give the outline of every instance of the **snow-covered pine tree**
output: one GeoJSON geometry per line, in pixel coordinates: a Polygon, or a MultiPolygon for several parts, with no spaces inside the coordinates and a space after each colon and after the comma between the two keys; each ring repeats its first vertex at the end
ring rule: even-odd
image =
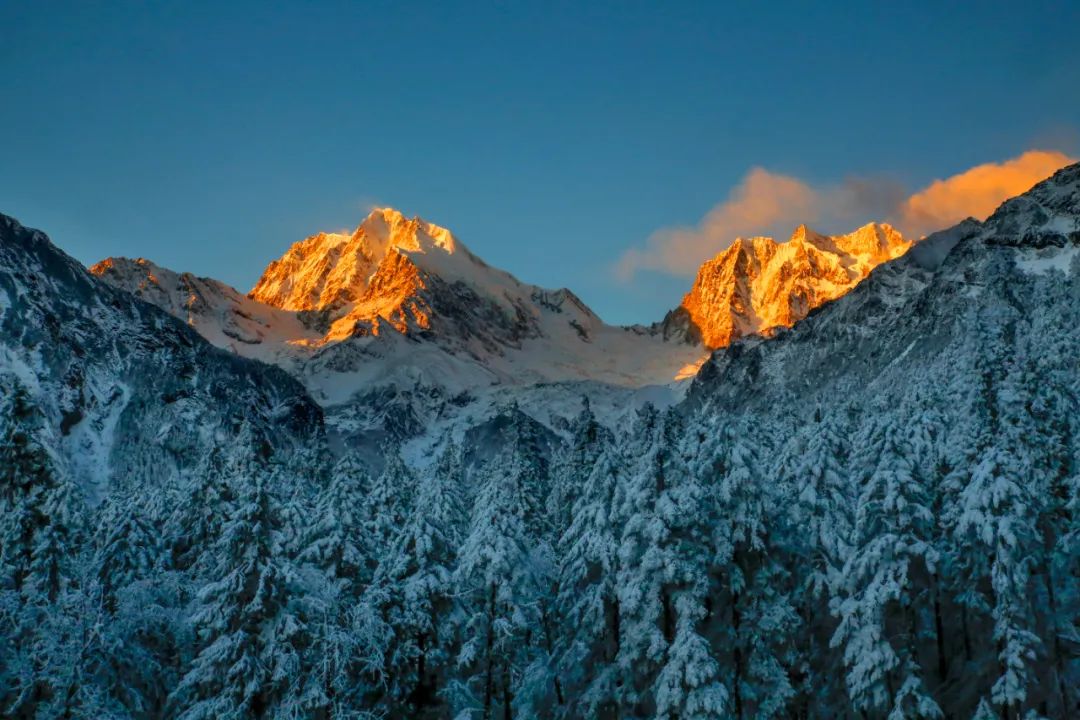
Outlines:
{"type": "Polygon", "coordinates": [[[61,567],[66,555],[74,555],[72,534],[81,523],[82,498],[69,481],[49,449],[51,441],[45,419],[25,388],[16,378],[5,382],[11,390],[2,413],[5,422],[0,439],[0,499],[3,503],[0,519],[0,567],[3,571],[0,588],[22,593],[26,599],[52,601],[58,596],[64,579],[61,567]]]}
{"type": "Polygon", "coordinates": [[[1013,420],[1019,446],[1029,459],[1034,487],[1032,495],[1037,503],[1036,529],[1038,548],[1030,568],[1032,576],[1032,608],[1039,623],[1038,633],[1048,656],[1046,672],[1035,672],[1041,684],[1041,701],[1048,706],[1043,714],[1065,716],[1080,704],[1080,696],[1074,688],[1080,680],[1070,669],[1068,642],[1074,633],[1074,618],[1080,618],[1080,545],[1074,528],[1080,511],[1080,504],[1073,504],[1073,499],[1080,497],[1080,473],[1071,449],[1080,402],[1072,389],[1076,352],[1068,328],[1060,326],[1061,320],[1049,314],[1041,317],[1018,356],[1018,374],[1013,380],[1015,393],[1003,412],[1005,421],[1013,420]]]}
{"type": "Polygon", "coordinates": [[[558,455],[551,470],[551,492],[548,497],[548,512],[556,541],[562,537],[572,523],[574,505],[587,483],[602,453],[614,441],[610,433],[598,422],[587,397],[583,397],[581,410],[570,425],[570,441],[558,455]]]}
{"type": "Polygon", "coordinates": [[[357,623],[363,630],[375,627],[365,616],[375,611],[361,598],[370,580],[370,572],[375,563],[369,556],[367,501],[370,483],[366,468],[353,453],[347,451],[331,470],[328,482],[319,489],[313,500],[312,522],[298,532],[297,562],[305,585],[312,593],[305,615],[310,636],[311,685],[320,689],[309,694],[317,709],[335,717],[365,701],[365,683],[370,681],[369,659],[373,653],[381,658],[383,643],[381,631],[354,633],[357,623]]]}
{"type": "Polygon", "coordinates": [[[475,500],[468,532],[460,550],[455,582],[462,605],[461,646],[457,659],[459,680],[447,692],[460,717],[476,715],[488,720],[498,714],[508,717],[512,715],[517,685],[530,653],[529,641],[539,628],[536,610],[537,587],[533,576],[532,557],[525,521],[526,509],[519,474],[507,471],[506,458],[497,457],[477,471],[478,494],[475,500]]]}
{"type": "Polygon", "coordinates": [[[370,480],[366,470],[352,454],[345,454],[333,468],[328,484],[320,489],[314,500],[313,520],[306,529],[298,561],[312,566],[322,572],[333,589],[333,602],[354,603],[367,583],[365,575],[371,562],[368,555],[370,546],[366,532],[371,528],[365,524],[370,480]]]}
{"type": "Polygon", "coordinates": [[[800,530],[808,555],[804,566],[792,569],[799,574],[801,590],[814,598],[820,597],[836,584],[841,566],[851,540],[856,489],[845,468],[849,450],[842,417],[831,416],[821,418],[811,432],[804,454],[794,462],[792,489],[795,498],[788,500],[792,513],[792,525],[800,530]]]}
{"type": "MultiPolygon", "coordinates": [[[[4,712],[5,717],[61,718],[126,718],[151,716],[151,704],[141,691],[145,689],[141,681],[156,670],[153,664],[141,667],[132,663],[139,657],[122,643],[122,638],[114,633],[113,620],[104,609],[97,594],[84,591],[94,582],[88,571],[83,583],[77,583],[68,588],[49,606],[35,608],[32,617],[34,628],[30,654],[34,681],[28,704],[4,712]]],[[[89,571],[92,566],[88,561],[84,567],[89,571]]]]}
{"type": "Polygon", "coordinates": [[[370,581],[380,563],[392,551],[396,536],[409,514],[413,503],[416,490],[416,479],[400,455],[399,448],[387,445],[382,449],[385,463],[382,471],[372,477],[363,506],[365,514],[364,535],[369,548],[367,553],[368,567],[364,576],[365,583],[370,581]]]}
{"type": "Polygon", "coordinates": [[[321,688],[306,687],[307,674],[302,661],[309,634],[302,617],[306,593],[291,559],[284,554],[281,499],[275,493],[276,480],[271,469],[252,459],[231,479],[237,495],[213,552],[216,561],[209,574],[209,582],[198,591],[192,621],[197,632],[196,656],[170,698],[171,712],[183,720],[231,717],[303,717],[324,698],[318,698],[321,688]]]}
{"type": "Polygon", "coordinates": [[[705,439],[703,434],[688,436],[683,418],[674,410],[664,415],[661,440],[669,452],[663,490],[657,499],[656,514],[667,529],[668,537],[664,553],[670,564],[666,571],[670,607],[665,611],[674,617],[664,621],[672,625],[663,662],[653,689],[656,716],[660,718],[727,718],[732,714],[731,693],[723,681],[721,667],[707,637],[714,622],[713,579],[714,554],[710,536],[717,519],[713,495],[715,478],[693,470],[690,460],[705,439]]]}
{"type": "Polygon", "coordinates": [[[648,716],[653,710],[651,692],[674,629],[670,596],[665,587],[665,570],[673,564],[661,549],[668,539],[667,529],[656,514],[657,502],[666,485],[666,452],[662,442],[662,418],[655,406],[648,402],[638,411],[624,450],[627,478],[616,487],[614,511],[622,523],[616,572],[617,600],[619,607],[619,644],[617,656],[616,703],[627,718],[648,716]]]}
{"type": "Polygon", "coordinates": [[[840,621],[832,642],[843,649],[849,702],[854,709],[869,713],[889,713],[894,717],[935,718],[943,714],[927,690],[917,651],[920,587],[938,559],[930,542],[932,521],[929,494],[914,472],[913,450],[902,422],[882,408],[877,410],[875,423],[860,439],[864,450],[859,459],[871,458],[872,466],[859,468],[864,474],[858,502],[853,545],[844,565],[839,597],[834,609],[840,621]]]}
{"type": "Polygon", "coordinates": [[[985,595],[977,605],[988,609],[993,622],[994,652],[986,654],[996,656],[996,667],[983,667],[983,677],[997,677],[990,690],[990,700],[1007,718],[1019,718],[1035,682],[1036,654],[1043,651],[1030,604],[1032,570],[1042,565],[1042,549],[1038,529],[1038,509],[1047,500],[1037,496],[1036,459],[1030,455],[1025,439],[1036,433],[1026,406],[1023,365],[1011,368],[1006,377],[990,386],[987,401],[992,403],[990,434],[984,435],[980,455],[959,495],[954,531],[971,592],[985,595]]]}
{"type": "Polygon", "coordinates": [[[542,446],[538,423],[513,403],[508,411],[510,422],[507,434],[508,454],[506,458],[505,471],[515,476],[514,481],[521,493],[527,531],[531,538],[545,541],[550,545],[554,543],[553,528],[546,508],[551,482],[549,461],[542,446]]]}
{"type": "Polygon", "coordinates": [[[713,513],[710,574],[714,577],[710,608],[712,635],[722,667],[722,681],[730,690],[730,712],[733,717],[777,717],[796,694],[789,678],[789,669],[796,663],[791,651],[799,623],[792,601],[792,580],[784,564],[791,560],[782,556],[783,513],[776,483],[768,482],[762,475],[763,462],[757,451],[764,443],[754,442],[752,433],[765,427],[761,419],[716,418],[708,429],[695,471],[700,476],[712,479],[713,513]]]}
{"type": "Polygon", "coordinates": [[[169,554],[169,566],[195,577],[208,570],[216,559],[206,551],[215,548],[226,520],[225,511],[235,500],[234,490],[229,484],[229,468],[224,446],[217,444],[191,471],[182,472],[176,483],[166,488],[164,492],[172,497],[171,510],[164,524],[164,542],[169,554]]]}
{"type": "Polygon", "coordinates": [[[814,422],[790,438],[785,456],[777,470],[781,479],[776,499],[786,517],[782,543],[792,577],[792,602],[799,614],[802,628],[799,633],[801,664],[792,674],[798,696],[792,701],[803,715],[826,717],[840,712],[844,690],[842,678],[834,671],[841,659],[828,642],[836,628],[828,611],[829,598],[836,592],[852,538],[856,491],[846,467],[850,453],[845,408],[825,415],[819,407],[814,414],[814,422]]]}
{"type": "Polygon", "coordinates": [[[128,492],[117,492],[109,495],[98,509],[98,531],[96,535],[96,550],[93,563],[97,589],[107,612],[115,613],[117,608],[117,594],[129,585],[150,576],[160,559],[161,550],[158,544],[158,534],[152,531],[143,515],[140,499],[128,492]]]}
{"type": "Polygon", "coordinates": [[[52,651],[57,643],[76,642],[70,635],[50,637],[49,628],[66,624],[65,606],[82,592],[80,570],[86,562],[86,509],[83,494],[51,451],[54,443],[47,420],[24,386],[15,378],[2,378],[0,385],[11,392],[5,396],[0,433],[0,602],[0,622],[8,629],[0,658],[0,712],[14,716],[48,715],[50,707],[65,707],[66,675],[50,661],[61,653],[52,651]]]}
{"type": "MultiPolygon", "coordinates": [[[[560,625],[555,654],[556,670],[565,693],[565,717],[616,718],[617,708],[615,662],[619,651],[620,613],[616,577],[621,527],[615,499],[617,490],[626,479],[619,452],[612,444],[601,451],[590,467],[567,467],[562,477],[569,478],[588,472],[585,483],[576,491],[570,525],[562,535],[558,548],[559,565],[558,592],[555,605],[560,625]]],[[[574,454],[583,462],[594,453],[583,443],[574,454]]]]}
{"type": "Polygon", "coordinates": [[[386,652],[390,714],[417,717],[438,712],[450,672],[450,661],[453,654],[451,616],[455,608],[454,572],[466,521],[464,506],[460,495],[464,480],[458,447],[448,441],[435,466],[419,485],[414,506],[396,539],[394,549],[380,567],[374,581],[382,615],[386,623],[394,629],[394,638],[386,652]]]}

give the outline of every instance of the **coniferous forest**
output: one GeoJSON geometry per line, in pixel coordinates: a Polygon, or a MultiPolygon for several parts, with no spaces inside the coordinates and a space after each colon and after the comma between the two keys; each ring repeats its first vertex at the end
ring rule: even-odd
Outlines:
{"type": "Polygon", "coordinates": [[[985,293],[961,321],[975,329],[965,341],[948,343],[907,385],[882,385],[813,402],[750,402],[730,410],[699,381],[685,404],[663,411],[646,404],[621,429],[602,426],[585,402],[555,452],[522,408],[505,407],[502,439],[486,457],[452,440],[421,470],[406,466],[392,446],[379,469],[347,452],[332,462],[324,446],[279,451],[254,425],[241,420],[204,455],[175,474],[146,467],[92,497],[74,484],[55,448],[58,439],[23,381],[5,374],[0,449],[2,581],[0,585],[0,706],[7,717],[212,718],[474,717],[479,718],[1070,718],[1080,709],[1080,496],[1077,419],[1080,305],[1067,302],[1076,290],[1050,276],[1030,285],[1053,312],[1022,314],[985,293]]]}

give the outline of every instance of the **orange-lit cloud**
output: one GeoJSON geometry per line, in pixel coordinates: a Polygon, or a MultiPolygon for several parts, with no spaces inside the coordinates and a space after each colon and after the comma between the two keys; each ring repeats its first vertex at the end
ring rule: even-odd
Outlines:
{"type": "Polygon", "coordinates": [[[917,238],[954,224],[968,217],[984,219],[991,214],[1003,200],[1024,192],[1062,167],[1077,161],[1060,152],[1032,150],[1005,162],[983,164],[943,180],[937,180],[924,189],[912,195],[898,210],[896,224],[905,235],[917,238]]]}
{"type": "Polygon", "coordinates": [[[628,278],[639,269],[651,269],[683,274],[695,272],[702,261],[730,244],[736,237],[761,233],[778,226],[786,226],[812,213],[817,201],[817,192],[798,179],[773,173],[761,168],[754,168],[730,194],[727,200],[713,208],[697,227],[667,229],[656,232],[649,238],[645,249],[631,249],[624,254],[617,268],[621,277],[628,278]]]}
{"type": "Polygon", "coordinates": [[[800,223],[815,225],[824,232],[846,232],[872,221],[889,221],[907,237],[918,238],[971,216],[984,220],[1003,200],[1023,192],[1074,160],[1063,153],[1033,150],[1001,163],[986,163],[932,184],[911,195],[895,182],[879,178],[853,178],[834,185],[814,186],[795,177],[770,172],[762,168],[753,168],[725,200],[710,210],[697,226],[669,228],[652,233],[643,247],[627,250],[615,267],[620,278],[629,279],[639,270],[653,270],[679,275],[693,275],[702,263],[730,245],[735,238],[762,235],[784,238],[800,223]]]}

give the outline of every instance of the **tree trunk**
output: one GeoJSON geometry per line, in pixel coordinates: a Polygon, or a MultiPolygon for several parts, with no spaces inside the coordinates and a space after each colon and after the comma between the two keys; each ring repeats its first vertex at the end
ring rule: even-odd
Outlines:
{"type": "Polygon", "coordinates": [[[734,637],[733,650],[734,678],[733,686],[735,710],[735,716],[738,720],[742,720],[743,715],[741,685],[743,670],[743,661],[741,648],[740,629],[741,616],[738,610],[739,594],[733,593],[731,608],[731,619],[734,637]]]}
{"type": "Polygon", "coordinates": [[[1053,651],[1055,671],[1063,715],[1069,712],[1069,703],[1068,692],[1065,682],[1065,668],[1062,659],[1062,651],[1059,633],[1057,625],[1057,614],[1056,599],[1052,574],[1052,558],[1047,557],[1047,572],[1044,576],[1047,589],[1049,610],[1051,616],[1050,631],[1053,636],[1052,651],[1053,651]]]}
{"type": "Polygon", "coordinates": [[[673,641],[674,635],[674,615],[669,591],[664,590],[662,593],[662,628],[665,639],[669,644],[673,641]]]}
{"type": "Polygon", "coordinates": [[[504,659],[502,666],[503,705],[503,720],[512,720],[512,703],[513,695],[511,691],[511,682],[508,662],[504,659]]]}
{"type": "Polygon", "coordinates": [[[947,658],[944,640],[943,619],[941,610],[940,583],[938,575],[935,573],[933,577],[934,586],[933,591],[933,601],[937,656],[938,671],[939,683],[945,683],[948,673],[948,667],[947,658]]]}
{"type": "MultiPolygon", "coordinates": [[[[554,634],[551,628],[551,620],[548,612],[545,608],[541,613],[545,649],[549,658],[553,658],[554,634]]],[[[555,673],[553,667],[553,683],[558,705],[561,706],[565,704],[565,700],[559,676],[555,673]]]]}
{"type": "Polygon", "coordinates": [[[486,644],[486,663],[484,705],[484,720],[491,720],[491,715],[493,696],[494,672],[493,663],[494,629],[496,593],[496,588],[493,582],[490,589],[488,614],[489,613],[486,644]]]}
{"type": "Polygon", "coordinates": [[[972,659],[972,651],[968,621],[968,610],[967,605],[961,605],[961,621],[963,642],[965,653],[965,660],[970,663],[972,659]]]}

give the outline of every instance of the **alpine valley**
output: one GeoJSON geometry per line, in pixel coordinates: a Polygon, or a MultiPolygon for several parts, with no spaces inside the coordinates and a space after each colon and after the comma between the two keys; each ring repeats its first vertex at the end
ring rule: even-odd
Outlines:
{"type": "Polygon", "coordinates": [[[1006,203],[984,221],[971,219],[917,241],[877,222],[834,237],[800,226],[787,241],[742,237],[703,265],[681,305],[651,325],[609,326],[568,289],[537,288],[485,263],[448,230],[390,209],[376,209],[351,233],[313,234],[270,263],[250,293],[140,259],[108,258],[86,269],[34,230],[0,214],[0,716],[25,718],[848,718],[1080,718],[1080,165],[1072,165],[1006,203]]]}

